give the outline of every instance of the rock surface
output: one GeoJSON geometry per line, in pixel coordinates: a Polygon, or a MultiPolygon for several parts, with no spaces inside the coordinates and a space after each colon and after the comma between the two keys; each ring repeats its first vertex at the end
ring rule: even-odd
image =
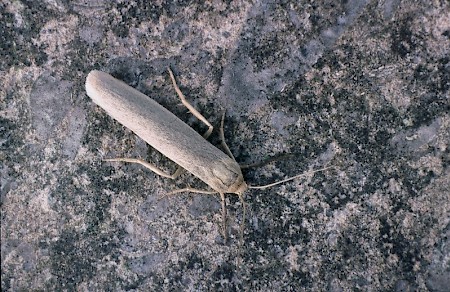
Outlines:
{"type": "MultiPolygon", "coordinates": [[[[173,1],[47,1],[3,0],[0,5],[0,77],[1,291],[50,290],[225,291],[446,291],[450,285],[450,176],[449,167],[450,5],[448,1],[173,1]],[[171,66],[185,95],[217,128],[222,112],[226,108],[225,137],[239,163],[251,163],[274,157],[278,159],[260,168],[244,169],[244,176],[251,185],[263,184],[328,165],[337,167],[263,191],[254,189],[246,193],[247,212],[243,247],[239,246],[239,228],[242,218],[242,206],[236,196],[227,195],[229,242],[223,242],[219,197],[189,194],[160,198],[168,191],[190,185],[201,189],[206,186],[188,174],[172,182],[135,165],[103,162],[107,157],[141,157],[171,172],[175,166],[92,103],[85,93],[84,82],[88,71],[95,69],[108,72],[158,101],[200,131],[206,129],[179,104],[165,68],[171,66]]],[[[219,142],[216,131],[211,143],[219,142]]]]}

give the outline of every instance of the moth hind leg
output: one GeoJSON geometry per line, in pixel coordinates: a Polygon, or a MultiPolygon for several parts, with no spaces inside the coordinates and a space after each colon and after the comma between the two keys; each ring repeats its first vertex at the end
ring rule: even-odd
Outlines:
{"type": "Polygon", "coordinates": [[[206,140],[211,134],[213,130],[213,127],[209,121],[199,112],[189,103],[182,92],[178,86],[175,78],[173,73],[169,67],[168,71],[174,88],[182,103],[194,116],[205,124],[208,128],[208,129],[203,135],[203,136],[206,140]]]}
{"type": "Polygon", "coordinates": [[[223,114],[222,113],[221,123],[220,127],[219,132],[221,143],[222,148],[224,149],[227,155],[235,161],[236,161],[234,157],[227,144],[226,143],[224,135],[224,126],[225,110],[223,114]]]}
{"type": "MultiPolygon", "coordinates": [[[[228,239],[227,224],[227,216],[226,203],[225,194],[224,193],[220,193],[222,212],[222,230],[224,238],[224,240],[226,243],[228,239]]],[[[175,190],[168,193],[159,198],[160,199],[172,195],[184,192],[198,193],[201,194],[216,194],[219,192],[215,191],[210,191],[192,188],[188,186],[188,187],[181,189],[175,190]]]]}

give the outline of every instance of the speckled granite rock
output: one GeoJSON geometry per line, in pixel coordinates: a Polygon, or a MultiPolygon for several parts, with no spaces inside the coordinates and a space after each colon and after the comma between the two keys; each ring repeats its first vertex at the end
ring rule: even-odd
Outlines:
{"type": "Polygon", "coordinates": [[[450,6],[448,1],[213,1],[13,1],[1,1],[0,41],[1,241],[1,291],[41,290],[118,291],[240,290],[249,291],[448,291],[450,275],[449,91],[450,6]],[[158,101],[200,131],[205,129],[179,104],[165,68],[172,67],[186,96],[216,127],[224,108],[227,112],[225,134],[238,162],[248,163],[289,154],[261,168],[243,171],[249,184],[262,184],[329,164],[338,167],[264,191],[249,191],[246,196],[248,210],[243,247],[239,250],[239,225],[242,219],[242,207],[236,196],[228,195],[230,240],[224,243],[220,230],[220,202],[217,197],[188,194],[157,200],[168,191],[185,186],[205,187],[187,173],[174,183],[135,165],[104,163],[101,158],[121,156],[145,158],[170,171],[176,167],[94,105],[85,94],[84,80],[91,69],[105,70],[158,101]]]}

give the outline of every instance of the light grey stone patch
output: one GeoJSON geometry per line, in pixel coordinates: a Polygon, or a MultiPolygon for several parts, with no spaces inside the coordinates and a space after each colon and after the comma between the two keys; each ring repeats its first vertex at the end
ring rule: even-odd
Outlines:
{"type": "Polygon", "coordinates": [[[97,26],[84,26],[86,27],[82,27],[79,33],[80,38],[85,41],[90,45],[93,45],[99,42],[100,42],[104,35],[104,34],[101,27],[97,26]]]}
{"type": "Polygon", "coordinates": [[[441,122],[440,118],[436,118],[430,125],[426,125],[422,126],[417,129],[408,131],[401,132],[395,135],[391,140],[391,145],[395,146],[400,153],[407,153],[412,154],[413,152],[420,151],[420,149],[428,144],[434,140],[437,136],[441,127],[441,122]]]}
{"type": "Polygon", "coordinates": [[[68,156],[69,159],[74,159],[80,146],[80,144],[83,134],[83,130],[86,125],[86,119],[84,110],[78,107],[74,107],[70,112],[67,119],[67,123],[65,129],[64,141],[63,141],[62,145],[64,155],[68,156]]]}
{"type": "Polygon", "coordinates": [[[277,132],[284,136],[288,135],[288,131],[285,129],[290,125],[296,124],[295,123],[295,118],[291,116],[289,116],[284,113],[280,111],[277,111],[272,114],[270,120],[272,128],[273,126],[277,131],[277,132]]]}
{"type": "Polygon", "coordinates": [[[39,140],[44,141],[55,135],[54,130],[62,121],[70,109],[70,103],[72,82],[67,81],[63,81],[44,73],[35,83],[30,95],[30,102],[32,117],[32,127],[36,130],[36,134],[39,140]]]}

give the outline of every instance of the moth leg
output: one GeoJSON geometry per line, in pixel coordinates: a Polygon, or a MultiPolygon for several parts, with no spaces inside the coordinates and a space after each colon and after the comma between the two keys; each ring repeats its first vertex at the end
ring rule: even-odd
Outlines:
{"type": "Polygon", "coordinates": [[[168,196],[184,192],[198,193],[201,194],[214,194],[218,193],[215,191],[211,191],[198,189],[192,188],[188,186],[182,189],[175,190],[168,193],[164,196],[168,196]]]}
{"type": "MultiPolygon", "coordinates": [[[[215,191],[211,191],[203,190],[192,188],[188,186],[188,187],[185,188],[172,191],[160,197],[158,200],[162,199],[165,197],[176,194],[184,192],[198,193],[201,194],[217,194],[217,192],[215,191]]],[[[226,202],[224,193],[219,193],[221,198],[222,212],[222,224],[224,240],[226,243],[227,239],[227,234],[226,221],[227,215],[226,206],[226,202]]]]}
{"type": "Polygon", "coordinates": [[[221,119],[221,123],[219,131],[220,138],[221,140],[221,144],[225,151],[227,155],[235,161],[236,161],[234,157],[226,143],[224,135],[224,124],[225,112],[224,112],[221,119]]]}
{"type": "Polygon", "coordinates": [[[214,194],[218,193],[215,191],[211,191],[198,189],[192,188],[189,186],[187,187],[169,192],[159,197],[158,200],[160,200],[166,197],[177,194],[185,192],[188,192],[200,194],[214,194]]]}
{"type": "Polygon", "coordinates": [[[152,171],[157,174],[166,178],[174,179],[180,175],[184,170],[183,168],[179,166],[176,171],[172,174],[168,174],[163,171],[152,164],[143,160],[135,158],[114,158],[110,159],[104,159],[104,161],[115,162],[121,162],[136,163],[141,165],[152,171]]]}
{"type": "Polygon", "coordinates": [[[242,221],[240,227],[240,237],[239,244],[238,255],[236,258],[236,266],[240,266],[240,265],[242,258],[242,251],[244,240],[244,232],[246,216],[246,204],[242,194],[240,194],[238,195],[241,202],[243,208],[242,221]]]}
{"type": "Polygon", "coordinates": [[[204,116],[195,109],[186,99],[184,95],[178,86],[175,78],[170,68],[168,68],[168,71],[174,87],[176,92],[184,106],[186,106],[189,111],[190,112],[198,119],[203,122],[207,127],[208,125],[208,130],[202,136],[206,139],[209,137],[213,130],[213,127],[204,116]]]}
{"type": "Polygon", "coordinates": [[[227,217],[226,202],[224,193],[220,193],[222,208],[222,217],[223,231],[224,241],[227,242],[227,217]]]}

